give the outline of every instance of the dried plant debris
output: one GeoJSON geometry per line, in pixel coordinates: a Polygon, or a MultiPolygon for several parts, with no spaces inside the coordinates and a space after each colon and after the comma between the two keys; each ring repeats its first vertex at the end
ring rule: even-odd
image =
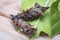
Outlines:
{"type": "Polygon", "coordinates": [[[23,9],[23,12],[19,14],[15,15],[19,18],[22,18],[24,20],[32,20],[40,17],[44,15],[44,12],[50,7],[45,7],[41,6],[37,3],[35,3],[35,5],[29,9],[28,8],[25,12],[23,9]]]}
{"type": "Polygon", "coordinates": [[[35,33],[36,32],[36,28],[35,28],[30,24],[28,22],[24,21],[20,18],[18,18],[15,16],[11,15],[12,18],[11,18],[13,22],[16,26],[20,27],[21,32],[25,33],[23,34],[31,35],[35,33]]]}

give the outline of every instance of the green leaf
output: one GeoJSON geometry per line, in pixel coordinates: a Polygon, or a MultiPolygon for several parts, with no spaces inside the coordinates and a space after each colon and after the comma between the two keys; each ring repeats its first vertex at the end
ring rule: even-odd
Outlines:
{"type": "Polygon", "coordinates": [[[41,32],[42,31],[49,35],[49,36],[53,36],[60,31],[60,27],[59,29],[60,25],[59,26],[60,22],[60,16],[59,18],[60,14],[59,10],[60,10],[59,8],[58,10],[59,7],[60,8],[60,7],[60,6],[58,7],[59,1],[59,0],[58,1],[54,0],[53,1],[51,0],[23,0],[22,3],[22,10],[24,10],[28,9],[33,6],[34,6],[34,5],[36,2],[40,4],[42,6],[49,6],[50,8],[45,12],[45,16],[43,17],[41,18],[43,19],[40,18],[36,20],[28,22],[32,25],[34,25],[34,27],[37,27],[37,31],[36,32],[33,36],[34,37],[39,37],[39,35],[41,32]]]}
{"type": "Polygon", "coordinates": [[[44,19],[40,19],[36,20],[38,21],[38,24],[35,24],[37,28],[37,31],[34,36],[35,38],[35,36],[38,37],[41,31],[42,31],[48,34],[49,35],[51,34],[50,30],[51,32],[50,23],[50,18],[48,13],[42,18],[44,19]]]}
{"type": "Polygon", "coordinates": [[[54,2],[51,6],[51,11],[50,9],[51,13],[51,28],[52,26],[51,32],[51,36],[53,36],[60,32],[60,13],[58,9],[59,3],[59,1],[58,0],[54,2]]]}
{"type": "Polygon", "coordinates": [[[42,5],[40,6],[44,6],[47,0],[37,0],[39,1],[35,0],[23,0],[22,6],[22,10],[24,10],[28,9],[33,6],[34,6],[35,3],[38,3],[42,5]]]}
{"type": "Polygon", "coordinates": [[[59,1],[57,1],[53,2],[53,4],[51,6],[51,10],[50,8],[51,14],[51,16],[55,14],[53,13],[56,13],[58,10],[58,5],[59,1]]]}

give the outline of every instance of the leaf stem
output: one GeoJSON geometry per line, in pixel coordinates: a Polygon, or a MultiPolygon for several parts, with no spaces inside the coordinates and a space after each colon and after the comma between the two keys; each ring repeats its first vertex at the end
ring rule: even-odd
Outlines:
{"type": "Polygon", "coordinates": [[[49,0],[48,0],[45,5],[45,7],[48,6],[49,0]]]}

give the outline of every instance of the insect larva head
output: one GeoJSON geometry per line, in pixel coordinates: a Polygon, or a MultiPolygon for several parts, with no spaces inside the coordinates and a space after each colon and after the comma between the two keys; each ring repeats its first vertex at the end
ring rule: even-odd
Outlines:
{"type": "Polygon", "coordinates": [[[13,15],[9,15],[11,16],[11,20],[14,20],[15,18],[15,16],[13,15]]]}
{"type": "Polygon", "coordinates": [[[39,5],[41,4],[35,3],[35,8],[39,8],[42,12],[44,12],[50,7],[44,7],[39,5]]]}
{"type": "Polygon", "coordinates": [[[50,7],[43,7],[42,6],[41,11],[44,12],[50,7]]]}
{"type": "Polygon", "coordinates": [[[12,15],[11,16],[11,20],[13,21],[14,25],[17,25],[18,23],[18,18],[16,16],[12,15]]]}

